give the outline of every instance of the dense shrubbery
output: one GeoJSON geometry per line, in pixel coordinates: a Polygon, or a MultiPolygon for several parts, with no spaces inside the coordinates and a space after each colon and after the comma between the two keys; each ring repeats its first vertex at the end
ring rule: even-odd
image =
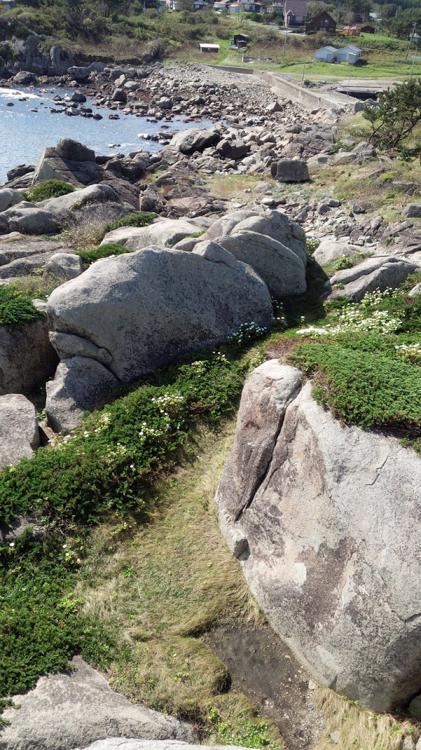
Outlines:
{"type": "Polygon", "coordinates": [[[12,286],[0,286],[0,325],[9,326],[18,326],[36,319],[43,317],[42,313],[34,307],[30,296],[16,289],[12,286]]]}
{"type": "Polygon", "coordinates": [[[59,179],[48,179],[50,180],[41,181],[26,191],[25,196],[28,201],[35,202],[39,202],[50,198],[59,197],[74,192],[74,188],[71,184],[59,179]]]}

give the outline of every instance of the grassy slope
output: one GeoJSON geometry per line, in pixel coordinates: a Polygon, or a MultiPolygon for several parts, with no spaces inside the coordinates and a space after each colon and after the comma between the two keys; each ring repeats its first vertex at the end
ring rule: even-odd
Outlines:
{"type": "MultiPolygon", "coordinates": [[[[189,13],[181,12],[165,13],[158,17],[154,10],[126,15],[116,13],[105,17],[94,3],[87,8],[83,26],[75,18],[72,22],[59,2],[52,6],[37,8],[20,5],[12,10],[0,12],[0,26],[10,22],[20,36],[29,29],[47,36],[46,44],[63,42],[74,51],[88,56],[129,60],[139,58],[158,40],[166,53],[185,60],[223,65],[239,65],[279,71],[295,77],[336,78],[401,78],[421,74],[421,63],[405,60],[406,46],[401,40],[378,34],[364,34],[353,41],[363,48],[366,65],[354,66],[343,64],[330,65],[314,61],[313,53],[322,44],[319,35],[307,37],[290,35],[286,38],[280,34],[278,24],[255,23],[248,14],[230,16],[204,12],[189,13]],[[243,55],[229,49],[229,42],[235,32],[246,32],[251,37],[251,45],[247,53],[250,63],[243,62],[243,55]],[[201,55],[198,48],[199,41],[217,42],[220,46],[218,55],[201,55]]],[[[329,44],[343,45],[349,42],[348,38],[328,37],[329,44]]]]}
{"type": "Polygon", "coordinates": [[[275,729],[257,718],[251,706],[243,695],[227,691],[227,675],[224,667],[201,638],[211,628],[219,624],[251,625],[260,619],[242,578],[239,565],[230,555],[219,533],[213,500],[219,476],[231,445],[235,426],[233,420],[224,426],[218,435],[207,432],[198,437],[187,464],[173,477],[155,488],[153,505],[155,510],[150,522],[142,527],[126,524],[103,526],[93,534],[88,558],[83,568],[78,593],[85,602],[84,611],[90,618],[103,620],[122,645],[110,668],[112,685],[134,700],[140,700],[157,709],[198,721],[205,736],[213,741],[232,742],[260,747],[268,742],[274,747],[280,747],[280,739],[275,729]]]}

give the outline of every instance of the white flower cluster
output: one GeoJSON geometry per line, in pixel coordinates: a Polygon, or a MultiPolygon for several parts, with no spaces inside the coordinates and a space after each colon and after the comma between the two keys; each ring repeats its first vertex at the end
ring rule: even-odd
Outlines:
{"type": "Polygon", "coordinates": [[[163,435],[169,430],[170,426],[170,419],[168,415],[164,415],[164,417],[160,426],[161,427],[152,427],[148,425],[146,421],[142,421],[140,431],[138,432],[139,442],[145,442],[149,437],[155,438],[159,438],[163,435]]]}
{"type": "Polygon", "coordinates": [[[329,336],[352,331],[363,333],[372,332],[378,332],[384,334],[394,333],[398,329],[402,322],[400,318],[391,316],[387,310],[382,310],[376,309],[384,297],[392,295],[392,290],[388,289],[384,292],[374,292],[367,294],[359,305],[353,304],[346,307],[338,316],[336,324],[327,324],[324,326],[309,326],[296,331],[300,335],[329,336]]]}
{"type": "Polygon", "coordinates": [[[396,345],[395,350],[405,358],[415,363],[421,363],[421,345],[420,341],[415,343],[396,345]]]}
{"type": "Polygon", "coordinates": [[[161,396],[152,398],[152,402],[157,405],[159,410],[162,415],[168,415],[168,412],[173,411],[177,411],[177,409],[185,403],[185,399],[182,395],[170,393],[171,394],[165,394],[161,396]]]}
{"type": "Polygon", "coordinates": [[[233,342],[239,345],[246,343],[259,338],[265,335],[268,331],[268,329],[259,325],[256,322],[252,321],[247,323],[243,323],[235,333],[228,338],[228,341],[233,342]]]}

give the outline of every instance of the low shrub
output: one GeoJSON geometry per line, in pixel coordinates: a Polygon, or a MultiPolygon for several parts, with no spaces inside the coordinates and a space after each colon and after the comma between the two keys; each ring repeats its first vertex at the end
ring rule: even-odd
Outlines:
{"type": "Polygon", "coordinates": [[[157,214],[150,212],[133,212],[121,218],[109,223],[106,231],[111,231],[119,228],[128,227],[143,227],[152,223],[157,216],[157,214]]]}
{"type": "Polygon", "coordinates": [[[74,188],[71,184],[59,179],[48,179],[50,180],[41,181],[26,191],[25,196],[28,201],[35,202],[39,202],[50,198],[59,197],[74,192],[74,188]]]}
{"type": "Polygon", "coordinates": [[[43,317],[43,313],[34,307],[30,296],[20,291],[12,286],[0,286],[0,325],[9,326],[18,326],[31,321],[43,317]]]}
{"type": "Polygon", "coordinates": [[[75,580],[75,573],[65,556],[66,544],[55,542],[36,547],[27,547],[27,539],[9,543],[0,556],[0,640],[2,644],[0,652],[0,696],[7,696],[26,691],[34,686],[40,674],[54,673],[67,668],[69,658],[79,652],[98,666],[104,663],[111,650],[112,640],[103,627],[79,614],[79,603],[72,593],[75,580]]]}
{"type": "Polygon", "coordinates": [[[291,356],[292,362],[317,380],[313,395],[324,405],[328,406],[337,417],[349,424],[355,424],[365,428],[402,429],[415,435],[421,431],[421,415],[419,406],[421,402],[421,380],[419,367],[411,362],[399,357],[393,346],[384,341],[379,334],[364,334],[359,336],[354,333],[342,336],[332,341],[322,343],[305,343],[298,346],[291,356]]]}
{"type": "Polygon", "coordinates": [[[78,254],[84,262],[90,264],[99,259],[110,257],[110,256],[124,254],[132,251],[133,250],[117,243],[107,243],[90,250],[82,250],[78,251],[78,254]]]}
{"type": "Polygon", "coordinates": [[[17,466],[4,470],[0,475],[0,519],[7,524],[21,514],[34,511],[44,524],[66,530],[77,524],[93,524],[107,512],[131,508],[143,513],[146,509],[142,494],[145,483],[155,477],[157,472],[171,466],[179,450],[186,440],[187,432],[199,418],[214,423],[231,410],[242,388],[244,365],[221,354],[208,355],[170,370],[160,376],[166,381],[160,384],[145,383],[132,392],[85,419],[82,427],[71,438],[58,439],[54,447],[40,448],[31,459],[21,461],[17,466]]]}

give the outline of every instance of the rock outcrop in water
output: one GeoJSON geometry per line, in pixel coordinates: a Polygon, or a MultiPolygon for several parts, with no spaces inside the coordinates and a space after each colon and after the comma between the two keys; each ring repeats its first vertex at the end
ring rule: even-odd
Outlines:
{"type": "Polygon", "coordinates": [[[407,703],[421,688],[421,598],[419,588],[421,561],[419,552],[421,488],[421,464],[417,455],[395,439],[342,425],[313,400],[311,383],[303,385],[300,371],[271,360],[256,369],[247,382],[242,395],[234,447],[216,494],[221,528],[234,554],[239,558],[249,587],[275,630],[317,680],[379,712],[407,703]]]}

